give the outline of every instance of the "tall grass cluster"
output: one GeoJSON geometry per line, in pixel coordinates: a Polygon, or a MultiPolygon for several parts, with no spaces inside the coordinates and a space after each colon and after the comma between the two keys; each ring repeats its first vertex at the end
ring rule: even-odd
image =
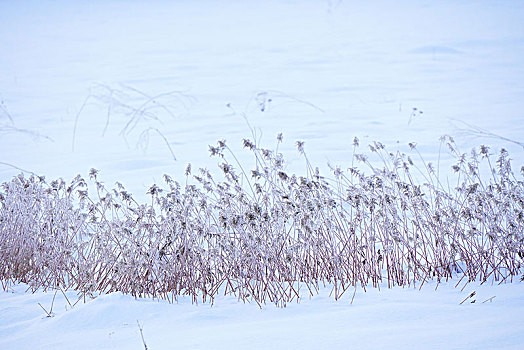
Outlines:
{"type": "MultiPolygon", "coordinates": [[[[139,204],[119,182],[110,190],[100,181],[97,169],[91,169],[88,182],[79,175],[69,183],[61,179],[47,182],[44,177],[19,175],[3,185],[0,194],[0,280],[5,288],[11,283],[24,282],[34,289],[73,289],[83,293],[119,291],[140,297],[153,297],[173,301],[182,295],[190,295],[194,302],[211,301],[219,294],[233,295],[244,301],[282,305],[319,292],[320,286],[331,285],[335,300],[354,287],[421,286],[431,279],[438,282],[458,277],[462,281],[503,282],[522,277],[524,254],[524,185],[521,175],[512,171],[509,154],[503,149],[495,155],[485,146],[461,155],[450,136],[441,139],[456,161],[447,177],[439,176],[438,168],[400,152],[389,152],[381,143],[373,143],[366,155],[356,153],[349,169],[331,168],[332,173],[325,177],[309,163],[303,142],[297,142],[298,150],[306,161],[303,175],[287,173],[284,157],[278,150],[279,134],[275,150],[264,149],[251,140],[243,140],[244,147],[253,155],[253,166],[248,169],[240,163],[224,141],[210,147],[211,156],[217,157],[220,171],[213,174],[204,168],[194,172],[189,164],[182,184],[165,175],[163,185],[154,184],[148,189],[149,202],[139,204]],[[367,157],[381,160],[379,165],[367,157]]],[[[410,144],[413,156],[418,154],[415,144],[410,144]]],[[[354,139],[355,152],[359,145],[354,139]]]]}

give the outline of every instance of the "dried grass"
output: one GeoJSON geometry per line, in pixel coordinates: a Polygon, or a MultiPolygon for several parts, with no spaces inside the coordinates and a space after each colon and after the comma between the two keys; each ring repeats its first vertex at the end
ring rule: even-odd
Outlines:
{"type": "MultiPolygon", "coordinates": [[[[296,146],[307,162],[304,176],[287,173],[283,156],[277,150],[262,149],[251,140],[244,140],[244,146],[252,153],[255,167],[246,172],[223,140],[210,147],[211,155],[218,158],[220,171],[216,176],[203,168],[194,174],[188,165],[185,186],[165,174],[163,187],[152,185],[148,192],[150,203],[137,203],[120,183],[113,189],[106,189],[94,168],[90,171],[91,188],[80,175],[68,184],[61,179],[49,182],[42,177],[20,175],[3,184],[0,194],[0,279],[4,288],[11,283],[25,282],[33,289],[75,289],[84,295],[119,291],[139,297],[153,297],[173,301],[182,295],[190,295],[194,302],[211,301],[219,294],[233,295],[244,302],[273,303],[280,306],[318,292],[320,285],[332,285],[332,296],[337,299],[356,286],[421,286],[430,280],[443,281],[458,277],[460,281],[507,282],[521,274],[524,255],[524,183],[513,174],[508,153],[503,148],[495,157],[485,145],[467,155],[461,154],[449,136],[441,140],[457,161],[444,186],[432,165],[413,161],[410,156],[399,152],[391,153],[380,143],[371,144],[368,155],[356,154],[350,169],[332,168],[332,179],[325,178],[309,163],[301,141],[296,146]],[[369,161],[368,156],[382,159],[380,167],[369,161]],[[488,174],[480,175],[482,167],[488,168],[488,174]],[[448,185],[454,178],[457,182],[455,186],[448,185]],[[412,174],[421,170],[422,176],[412,174]]],[[[416,146],[410,143],[413,153],[417,153],[416,146]]]]}

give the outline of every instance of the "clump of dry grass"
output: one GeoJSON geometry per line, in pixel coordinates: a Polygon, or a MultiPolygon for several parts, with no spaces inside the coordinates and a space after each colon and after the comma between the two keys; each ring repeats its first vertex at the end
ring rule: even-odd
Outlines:
{"type": "MultiPolygon", "coordinates": [[[[194,173],[189,164],[184,185],[165,175],[163,186],[152,185],[148,191],[150,203],[137,203],[122,184],[107,190],[95,169],[89,173],[94,189],[79,175],[68,184],[61,179],[49,182],[42,177],[20,175],[3,184],[0,194],[0,279],[5,289],[9,283],[26,282],[33,288],[72,288],[82,293],[122,291],[133,295],[175,300],[179,295],[190,295],[194,301],[212,301],[220,293],[237,296],[239,300],[282,305],[318,292],[320,285],[331,285],[333,298],[338,299],[352,286],[421,286],[428,280],[443,281],[457,276],[462,281],[510,281],[521,273],[524,256],[524,183],[513,174],[508,153],[503,148],[495,157],[485,145],[467,155],[459,153],[450,136],[442,139],[457,162],[452,168],[456,185],[443,184],[432,165],[413,161],[410,156],[399,152],[391,153],[380,143],[369,145],[371,154],[354,154],[355,163],[346,171],[333,167],[330,180],[309,163],[302,141],[296,144],[306,161],[305,175],[287,173],[283,155],[278,152],[279,134],[275,150],[265,149],[248,139],[242,143],[253,155],[255,166],[248,171],[238,162],[224,140],[210,147],[210,154],[218,158],[220,173],[213,175],[203,168],[194,173]],[[381,159],[381,167],[368,160],[369,155],[381,159]],[[480,174],[484,166],[488,171],[487,177],[480,174]]],[[[410,143],[413,153],[417,153],[416,146],[410,143]]]]}

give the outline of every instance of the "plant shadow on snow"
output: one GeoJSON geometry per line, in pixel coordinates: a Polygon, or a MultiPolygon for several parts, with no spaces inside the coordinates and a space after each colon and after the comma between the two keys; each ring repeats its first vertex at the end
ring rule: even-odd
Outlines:
{"type": "Polygon", "coordinates": [[[160,137],[169,151],[174,161],[176,158],[168,140],[161,130],[164,123],[169,119],[173,119],[188,111],[188,106],[194,102],[194,98],[182,91],[175,90],[152,95],[127,85],[122,85],[117,88],[104,84],[99,83],[92,86],[91,93],[87,96],[76,115],[72,140],[72,147],[74,151],[79,120],[86,107],[93,106],[106,109],[104,126],[102,136],[106,134],[111,123],[120,125],[119,137],[120,135],[129,147],[129,138],[134,138],[137,147],[145,150],[148,146],[151,135],[160,137]]]}

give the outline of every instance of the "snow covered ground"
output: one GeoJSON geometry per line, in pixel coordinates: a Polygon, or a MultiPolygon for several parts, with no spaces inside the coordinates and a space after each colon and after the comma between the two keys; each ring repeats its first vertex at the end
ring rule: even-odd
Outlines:
{"type": "MultiPolygon", "coordinates": [[[[276,133],[284,132],[285,150],[292,161],[301,159],[294,149],[295,140],[304,140],[311,161],[324,167],[327,161],[344,166],[350,162],[354,135],[365,141],[378,140],[392,147],[414,141],[429,162],[437,157],[439,137],[445,133],[457,136],[462,121],[511,139],[522,140],[524,97],[524,4],[517,2],[440,2],[383,1],[316,1],[155,1],[93,1],[88,4],[68,1],[38,2],[2,2],[0,10],[0,85],[1,161],[53,178],[85,175],[91,167],[98,168],[108,184],[121,181],[138,196],[164,173],[181,174],[189,161],[195,166],[210,166],[207,147],[222,138],[240,149],[241,140],[251,134],[241,113],[245,113],[266,146],[273,146],[276,133]],[[118,100],[140,110],[146,101],[129,89],[136,89],[150,96],[177,91],[175,95],[158,99],[173,115],[159,108],[152,110],[159,121],[142,118],[125,139],[120,134],[133,115],[112,107],[107,129],[108,102],[90,100],[82,111],[81,106],[91,93],[112,96],[108,91],[100,92],[95,83],[129,94],[118,100]],[[163,139],[154,131],[149,132],[149,143],[139,147],[139,136],[151,127],[159,129],[168,141],[176,157],[175,163],[163,139]],[[411,119],[413,108],[424,111],[411,119]],[[268,105],[261,113],[259,103],[268,105]]],[[[465,150],[480,143],[500,144],[499,140],[457,137],[465,150]]],[[[0,180],[9,180],[19,170],[1,165],[0,180]]],[[[522,160],[522,148],[505,143],[514,158],[522,160]]]]}
{"type": "Polygon", "coordinates": [[[38,304],[50,311],[54,293],[25,294],[25,286],[19,285],[9,292],[0,294],[0,348],[8,349],[144,349],[139,326],[143,329],[144,340],[149,349],[372,349],[517,349],[522,347],[524,330],[522,319],[524,300],[521,283],[496,286],[469,284],[461,291],[463,284],[454,289],[455,283],[441,284],[435,292],[435,283],[424,285],[421,291],[417,289],[369,290],[365,293],[359,288],[351,305],[352,291],[336,302],[329,298],[329,288],[325,289],[320,295],[282,309],[269,305],[261,309],[255,304],[245,305],[232,298],[219,298],[214,305],[192,305],[190,300],[181,298],[177,304],[142,299],[138,300],[116,293],[101,296],[84,304],[80,302],[73,309],[69,308],[78,298],[74,292],[67,293],[69,301],[58,291],[53,306],[53,317],[48,317],[38,304]],[[472,292],[477,293],[460,305],[472,292]]]}
{"type": "MultiPolygon", "coordinates": [[[[0,1],[0,181],[6,181],[24,169],[53,178],[72,179],[78,172],[86,177],[91,166],[98,169],[109,187],[118,179],[139,199],[165,172],[180,178],[187,163],[215,168],[206,146],[224,138],[235,149],[241,149],[241,139],[252,136],[246,118],[264,145],[271,147],[278,132],[284,132],[283,148],[292,170],[300,171],[303,162],[295,149],[295,140],[304,140],[310,160],[325,170],[327,161],[346,167],[350,162],[354,135],[365,143],[376,139],[395,149],[415,141],[425,160],[434,162],[438,156],[438,138],[445,133],[454,136],[464,150],[483,143],[509,149],[518,169],[524,162],[523,147],[499,138],[472,137],[472,125],[512,140],[524,141],[524,3],[513,1],[302,1],[88,1],[23,1],[0,1]]],[[[13,292],[0,293],[0,348],[143,348],[136,320],[143,325],[145,341],[150,348],[359,348],[364,347],[420,348],[520,348],[524,346],[522,283],[499,286],[469,286],[462,292],[450,285],[426,286],[420,291],[403,289],[357,292],[353,306],[346,299],[336,303],[323,295],[282,310],[269,306],[243,305],[225,297],[214,304],[195,306],[183,299],[176,305],[118,295],[105,295],[67,311],[68,303],[59,292],[54,304],[55,317],[47,318],[38,303],[50,308],[53,293],[23,293],[25,286],[15,286],[13,292]],[[475,289],[478,302],[457,305],[475,289]],[[493,302],[481,303],[495,294],[493,302]]]]}

